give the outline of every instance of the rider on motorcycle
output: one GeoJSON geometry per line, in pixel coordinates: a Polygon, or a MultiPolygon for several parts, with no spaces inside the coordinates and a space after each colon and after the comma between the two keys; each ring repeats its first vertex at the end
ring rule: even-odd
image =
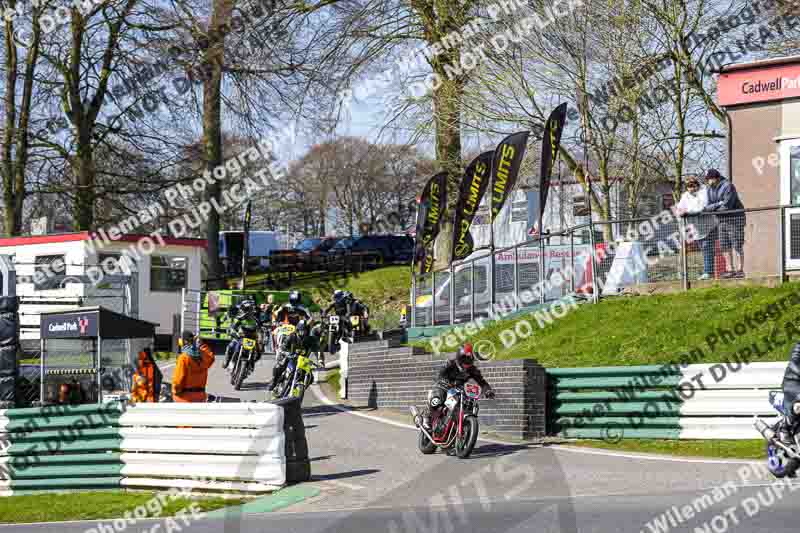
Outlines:
{"type": "Polygon", "coordinates": [[[295,290],[290,292],[289,298],[289,302],[279,308],[275,315],[275,322],[280,323],[289,323],[297,326],[300,321],[305,320],[311,320],[311,313],[301,304],[301,295],[299,291],[295,290]]]}
{"type": "MultiPolygon", "coordinates": [[[[228,312],[231,322],[228,330],[231,340],[226,350],[225,359],[223,365],[223,369],[227,368],[234,354],[238,351],[240,340],[243,330],[256,330],[261,327],[262,321],[254,301],[250,300],[246,300],[238,305],[232,305],[228,312]]],[[[256,361],[260,360],[261,355],[260,351],[256,355],[256,361]]]]}
{"type": "Polygon", "coordinates": [[[336,290],[333,295],[331,304],[324,310],[323,315],[328,315],[332,310],[340,317],[343,330],[343,336],[352,337],[352,325],[349,318],[353,315],[358,315],[365,319],[368,315],[368,307],[357,299],[348,291],[336,290]]]}
{"type": "Polygon", "coordinates": [[[268,388],[269,391],[273,391],[276,387],[280,377],[285,370],[291,355],[300,352],[308,353],[309,354],[315,351],[319,352],[319,332],[317,327],[309,329],[309,325],[305,320],[301,320],[297,324],[294,332],[283,338],[277,353],[276,362],[274,367],[272,380],[268,388]]]}
{"type": "Polygon", "coordinates": [[[423,414],[423,426],[426,430],[430,430],[431,419],[443,406],[448,389],[462,386],[470,379],[474,379],[483,389],[487,399],[492,399],[496,396],[488,382],[484,379],[481,372],[475,365],[475,359],[471,343],[467,343],[463,347],[459,348],[455,356],[449,356],[447,364],[440,370],[435,387],[428,392],[428,403],[423,414]]]}
{"type": "Polygon", "coordinates": [[[784,394],[783,400],[783,404],[787,417],[788,426],[781,427],[780,433],[780,439],[786,443],[793,444],[793,435],[797,429],[797,425],[800,420],[800,416],[794,412],[794,404],[800,400],[800,341],[792,349],[789,362],[784,374],[782,385],[782,389],[784,394]]]}

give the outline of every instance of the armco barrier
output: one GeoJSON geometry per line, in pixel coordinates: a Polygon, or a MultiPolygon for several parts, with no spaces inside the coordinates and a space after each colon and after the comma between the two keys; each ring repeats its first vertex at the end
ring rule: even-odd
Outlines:
{"type": "Polygon", "coordinates": [[[296,400],[279,405],[267,403],[135,404],[126,406],[117,402],[69,407],[57,406],[0,411],[0,494],[7,495],[46,490],[189,487],[202,490],[226,490],[242,492],[262,492],[274,490],[290,482],[304,481],[310,478],[308,451],[299,405],[296,400]]]}
{"type": "Polygon", "coordinates": [[[777,415],[768,402],[768,390],[780,390],[786,363],[745,363],[724,363],[666,367],[661,365],[648,366],[547,369],[549,388],[548,433],[570,438],[605,438],[615,440],[621,438],[715,439],[757,439],[761,437],[751,424],[754,415],[771,417],[777,415]]]}

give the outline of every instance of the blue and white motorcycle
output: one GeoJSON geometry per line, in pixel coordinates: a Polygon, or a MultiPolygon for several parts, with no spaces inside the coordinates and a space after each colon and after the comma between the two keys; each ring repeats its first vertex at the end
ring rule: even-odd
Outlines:
{"type": "MultiPolygon", "coordinates": [[[[770,391],[769,400],[772,406],[779,414],[778,418],[774,420],[771,424],[755,417],[754,426],[767,441],[767,451],[768,469],[776,478],[795,477],[800,466],[800,435],[796,428],[791,428],[788,418],[788,414],[784,405],[784,393],[780,391],[770,391]]],[[[800,400],[793,404],[792,409],[795,414],[800,415],[800,400]]]]}

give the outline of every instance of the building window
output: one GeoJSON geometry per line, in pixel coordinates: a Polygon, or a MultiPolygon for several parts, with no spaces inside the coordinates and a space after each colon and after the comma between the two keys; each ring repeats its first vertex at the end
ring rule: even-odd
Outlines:
{"type": "Polygon", "coordinates": [[[185,257],[161,256],[151,256],[150,284],[152,291],[171,292],[175,292],[187,287],[187,271],[188,259],[185,257]]]}
{"type": "Polygon", "coordinates": [[[122,254],[112,253],[100,253],[98,256],[98,265],[102,270],[104,274],[120,274],[119,262],[122,254]]]}
{"type": "Polygon", "coordinates": [[[45,290],[60,289],[66,273],[66,267],[64,259],[64,255],[50,255],[46,256],[39,256],[35,257],[34,275],[33,278],[34,290],[45,290]]]}

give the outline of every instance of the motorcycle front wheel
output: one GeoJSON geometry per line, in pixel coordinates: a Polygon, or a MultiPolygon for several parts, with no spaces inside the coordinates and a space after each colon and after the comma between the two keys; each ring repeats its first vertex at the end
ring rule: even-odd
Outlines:
{"type": "Polygon", "coordinates": [[[236,368],[233,375],[234,381],[233,385],[235,390],[239,391],[245,379],[247,372],[247,360],[240,355],[238,359],[236,368]]]}
{"type": "Polygon", "coordinates": [[[768,469],[775,477],[780,479],[785,477],[794,478],[800,465],[800,460],[793,458],[787,458],[784,451],[767,442],[768,469]]]}
{"type": "Polygon", "coordinates": [[[462,434],[456,438],[456,455],[462,459],[469,457],[473,450],[477,440],[479,427],[477,417],[470,415],[464,417],[462,424],[462,434]]]}
{"type": "Polygon", "coordinates": [[[436,450],[436,445],[421,431],[419,431],[418,443],[418,447],[421,453],[428,455],[429,454],[433,454],[436,450]]]}

